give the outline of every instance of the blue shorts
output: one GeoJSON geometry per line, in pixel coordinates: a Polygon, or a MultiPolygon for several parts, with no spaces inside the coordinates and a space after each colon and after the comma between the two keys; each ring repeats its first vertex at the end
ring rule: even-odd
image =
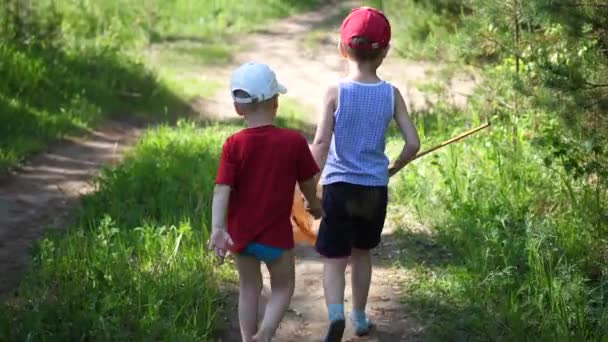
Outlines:
{"type": "Polygon", "coordinates": [[[240,254],[254,257],[258,260],[263,262],[268,263],[272,262],[278,259],[282,254],[284,250],[279,248],[269,246],[256,243],[249,243],[240,254]]]}

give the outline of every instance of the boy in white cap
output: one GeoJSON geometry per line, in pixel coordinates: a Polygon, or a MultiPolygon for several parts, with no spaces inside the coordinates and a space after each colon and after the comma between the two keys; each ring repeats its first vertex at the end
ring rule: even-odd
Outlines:
{"type": "Polygon", "coordinates": [[[265,64],[247,63],[237,69],[232,76],[231,88],[235,111],[244,118],[247,127],[228,138],[224,144],[217,174],[212,207],[212,231],[209,246],[222,259],[228,250],[234,253],[239,277],[239,306],[238,310],[242,341],[270,341],[284,315],[293,295],[295,278],[294,253],[294,241],[290,217],[296,182],[308,201],[309,210],[316,218],[321,216],[320,202],[316,196],[316,178],[319,169],[312,156],[306,141],[300,133],[286,129],[278,128],[273,125],[278,107],[278,94],[286,94],[286,88],[278,83],[274,72],[265,64]],[[271,279],[271,294],[263,317],[257,317],[262,285],[261,262],[266,263],[271,279]]]}

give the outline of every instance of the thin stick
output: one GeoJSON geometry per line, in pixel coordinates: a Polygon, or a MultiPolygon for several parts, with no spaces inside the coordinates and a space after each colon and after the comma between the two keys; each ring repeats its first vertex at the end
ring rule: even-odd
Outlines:
{"type": "Polygon", "coordinates": [[[412,160],[415,160],[438,149],[458,141],[464,138],[482,130],[490,126],[489,122],[486,123],[476,128],[472,129],[452,138],[441,143],[431,148],[417,154],[415,158],[412,160]]]}

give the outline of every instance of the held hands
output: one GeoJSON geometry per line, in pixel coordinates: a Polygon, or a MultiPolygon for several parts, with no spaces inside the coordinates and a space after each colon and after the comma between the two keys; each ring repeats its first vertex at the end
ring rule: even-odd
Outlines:
{"type": "Polygon", "coordinates": [[[396,174],[399,170],[400,169],[396,167],[395,164],[390,164],[388,168],[388,174],[389,178],[390,178],[396,174]]]}
{"type": "Polygon", "coordinates": [[[234,244],[230,236],[225,229],[217,229],[213,228],[211,236],[209,242],[209,249],[214,251],[215,255],[219,258],[219,265],[223,264],[227,251],[234,244]]]}
{"type": "Polygon", "coordinates": [[[307,207],[307,211],[316,219],[320,219],[322,216],[322,209],[320,201],[314,201],[318,203],[314,206],[311,206],[310,203],[307,207]]]}
{"type": "Polygon", "coordinates": [[[306,200],[303,195],[303,198],[307,212],[311,214],[315,219],[318,219],[322,217],[322,207],[321,202],[317,197],[312,203],[306,200]]]}

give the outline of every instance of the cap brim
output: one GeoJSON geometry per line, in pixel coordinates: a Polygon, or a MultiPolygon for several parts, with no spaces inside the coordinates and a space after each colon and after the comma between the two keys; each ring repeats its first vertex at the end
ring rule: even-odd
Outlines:
{"type": "Polygon", "coordinates": [[[287,88],[281,84],[279,82],[278,87],[278,93],[281,94],[286,94],[287,92],[287,88]]]}

